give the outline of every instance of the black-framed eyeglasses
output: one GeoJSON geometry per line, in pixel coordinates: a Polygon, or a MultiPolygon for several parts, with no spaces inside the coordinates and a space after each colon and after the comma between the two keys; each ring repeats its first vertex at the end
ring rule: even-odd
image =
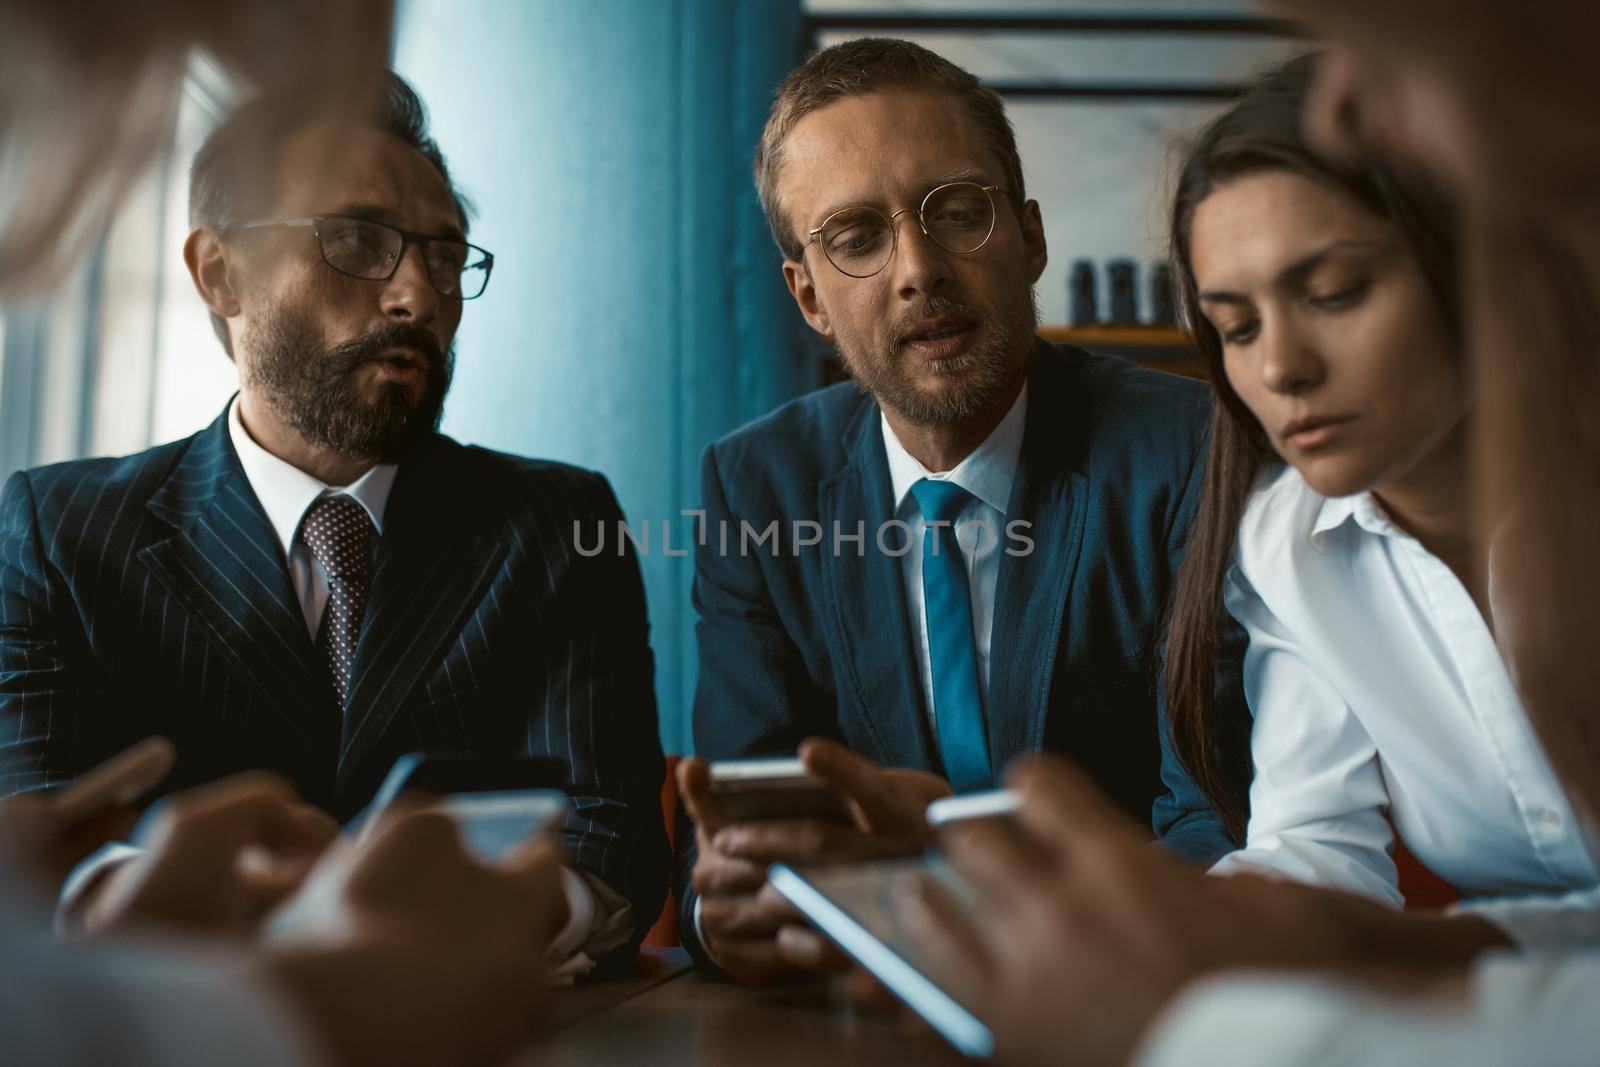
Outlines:
{"type": "Polygon", "coordinates": [[[409,246],[420,246],[431,286],[443,296],[467,300],[480,296],[485,289],[494,263],[494,255],[480,247],[458,239],[424,235],[368,219],[337,215],[321,214],[307,217],[257,220],[240,224],[239,230],[273,227],[312,227],[324,263],[336,272],[362,280],[387,281],[393,277],[409,246]]]}
{"type": "MultiPolygon", "coordinates": [[[[888,215],[868,206],[850,206],[830,214],[819,226],[809,231],[807,245],[816,242],[829,262],[843,274],[856,278],[872,277],[888,266],[898,246],[898,217],[913,211],[907,207],[888,215]]],[[[1007,191],[998,186],[966,181],[944,183],[930,190],[914,213],[921,231],[938,246],[954,254],[970,254],[982,248],[994,231],[996,214],[992,194],[1007,191]]]]}

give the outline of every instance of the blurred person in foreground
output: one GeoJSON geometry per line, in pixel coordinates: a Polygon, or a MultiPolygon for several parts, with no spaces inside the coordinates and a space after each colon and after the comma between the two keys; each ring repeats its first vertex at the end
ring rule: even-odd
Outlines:
{"type": "MultiPolygon", "coordinates": [[[[1425,171],[1464,198],[1470,355],[1476,368],[1477,449],[1482,457],[1479,521],[1499,573],[1507,574],[1501,641],[1529,715],[1592,842],[1600,797],[1600,720],[1592,640],[1600,607],[1600,483],[1593,477],[1600,450],[1600,147],[1592,6],[1574,4],[1419,3],[1326,5],[1279,0],[1275,6],[1329,35],[1336,47],[1307,108],[1307,126],[1323,151],[1357,157],[1373,151],[1425,171]]],[[[985,972],[985,1014],[1012,1061],[1167,1064],[1222,1062],[1277,1064],[1585,1064],[1593,1062],[1600,953],[1577,949],[1523,956],[1494,951],[1469,961],[1420,963],[1371,905],[1326,891],[1247,879],[1198,878],[1150,853],[1076,771],[1063,765],[1018,767],[1011,779],[1024,793],[1021,820],[1044,847],[1025,856],[1007,839],[980,829],[946,842],[953,861],[1002,906],[977,929],[940,898],[909,889],[906,903],[931,940],[985,972]]]]}
{"type": "MultiPolygon", "coordinates": [[[[126,794],[86,795],[87,782],[0,800],[0,949],[9,989],[0,1007],[0,1061],[34,1064],[435,1064],[491,1062],[522,1040],[545,982],[545,949],[566,915],[551,844],[532,843],[502,866],[485,866],[468,856],[443,817],[416,811],[388,821],[367,848],[325,851],[329,828],[279,779],[256,775],[177,795],[154,820],[150,850],[105,900],[99,929],[128,941],[64,946],[50,937],[50,910],[64,874],[101,845],[125,835],[139,814],[126,794]],[[285,927],[277,944],[255,948],[237,939],[296,887],[319,856],[320,924],[285,927]]],[[[0,2],[0,245],[0,301],[49,291],[102,228],[141,169],[168,144],[185,62],[196,46],[265,91],[293,84],[325,104],[326,130],[354,121],[381,84],[391,13],[389,0],[263,5],[191,0],[163,0],[137,5],[83,0],[45,5],[0,2]]]]}
{"type": "Polygon", "coordinates": [[[537,999],[547,981],[546,950],[566,916],[555,841],[533,838],[493,865],[468,855],[450,818],[412,806],[387,817],[361,847],[333,839],[338,831],[278,776],[252,772],[172,795],[150,813],[146,850],[101,900],[93,936],[66,946],[49,936],[50,861],[69,862],[131,820],[135,810],[124,798],[96,804],[81,796],[91,782],[0,799],[0,879],[12,888],[0,913],[0,943],[11,991],[0,1006],[0,1059],[28,1064],[289,1064],[471,1064],[493,1060],[527,1037],[537,999]]]}
{"type": "Polygon", "coordinates": [[[265,93],[294,86],[331,132],[321,147],[329,159],[337,157],[344,142],[339,129],[354,123],[383,92],[382,77],[392,37],[393,0],[353,0],[330,5],[316,0],[282,0],[269,4],[222,0],[149,0],[135,5],[113,0],[0,0],[0,173],[0,300],[48,294],[101,235],[134,184],[171,146],[186,72],[197,55],[213,61],[243,90],[265,93]]]}

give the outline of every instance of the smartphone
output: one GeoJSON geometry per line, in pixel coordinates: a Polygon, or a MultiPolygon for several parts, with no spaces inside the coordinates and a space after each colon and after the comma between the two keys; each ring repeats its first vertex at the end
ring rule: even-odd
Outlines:
{"type": "Polygon", "coordinates": [[[926,810],[925,817],[930,827],[938,828],[969,820],[982,819],[1008,819],[1016,813],[1021,798],[1014,790],[1000,789],[944,798],[931,803],[926,810]]]}
{"type": "Polygon", "coordinates": [[[967,1058],[984,1058],[994,1054],[994,1035],[967,1005],[975,999],[975,985],[982,977],[924,948],[900,922],[896,888],[908,879],[931,880],[939,884],[962,908],[975,908],[973,891],[935,855],[922,858],[867,862],[820,868],[797,869],[778,863],[768,869],[769,883],[820,931],[869,972],[967,1058]]]}
{"type": "Polygon", "coordinates": [[[852,821],[844,800],[834,789],[810,775],[799,758],[718,761],[710,763],[710,793],[731,822],[809,818],[848,824],[852,821]]]}
{"type": "Polygon", "coordinates": [[[367,809],[351,825],[359,840],[365,838],[384,813],[402,794],[421,794],[435,799],[429,805],[450,815],[458,823],[465,846],[484,860],[495,861],[522,841],[562,820],[571,808],[571,800],[557,785],[566,778],[565,765],[552,759],[458,756],[431,756],[413,752],[398,759],[367,809]]]}

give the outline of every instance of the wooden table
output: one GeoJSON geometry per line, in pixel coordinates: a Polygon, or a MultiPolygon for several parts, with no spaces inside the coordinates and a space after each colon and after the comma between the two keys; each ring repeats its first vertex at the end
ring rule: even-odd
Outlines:
{"type": "Polygon", "coordinates": [[[653,1067],[797,1064],[843,1067],[904,1063],[936,1065],[965,1062],[932,1032],[910,1032],[897,1015],[861,1011],[837,998],[828,984],[817,982],[756,991],[706,979],[688,969],[687,959],[678,950],[648,950],[641,957],[644,976],[625,982],[607,982],[554,993],[542,1034],[516,1062],[523,1067],[646,1065],[653,1067]]]}

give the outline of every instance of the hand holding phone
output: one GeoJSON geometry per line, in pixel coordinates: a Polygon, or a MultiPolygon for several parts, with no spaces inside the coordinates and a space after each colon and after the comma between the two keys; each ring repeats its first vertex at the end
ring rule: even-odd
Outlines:
{"type": "Polygon", "coordinates": [[[932,836],[923,816],[929,800],[950,794],[948,784],[925,772],[882,768],[833,740],[811,739],[800,746],[797,760],[723,766],[713,785],[714,766],[695,758],[685,759],[678,767],[679,794],[696,825],[697,850],[692,882],[698,895],[696,928],[711,956],[736,980],[757,985],[794,970],[833,970],[847,965],[847,959],[805,924],[801,915],[768,885],[767,870],[772,862],[811,865],[915,855],[932,836]]]}
{"type": "Polygon", "coordinates": [[[800,758],[780,758],[719,761],[711,763],[709,770],[709,793],[728,822],[810,818],[849,825],[852,819],[841,795],[827,784],[809,773],[800,758]]]}

